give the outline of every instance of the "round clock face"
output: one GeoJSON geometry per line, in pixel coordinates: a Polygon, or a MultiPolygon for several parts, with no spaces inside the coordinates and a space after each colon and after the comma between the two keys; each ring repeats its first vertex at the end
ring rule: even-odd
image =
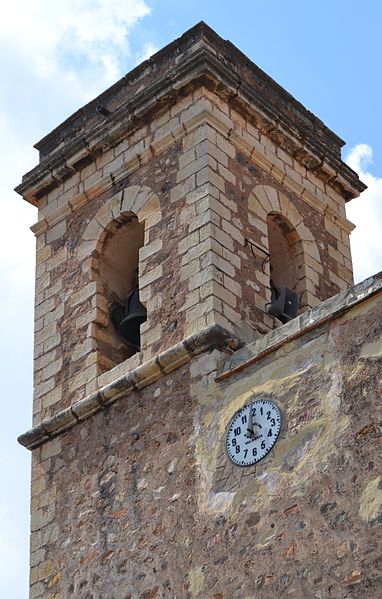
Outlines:
{"type": "Polygon", "coordinates": [[[226,442],[226,447],[229,458],[234,463],[240,466],[248,466],[256,463],[263,458],[272,449],[279,435],[281,424],[281,414],[279,409],[275,403],[267,399],[260,399],[246,405],[236,413],[231,422],[228,430],[226,442]]]}

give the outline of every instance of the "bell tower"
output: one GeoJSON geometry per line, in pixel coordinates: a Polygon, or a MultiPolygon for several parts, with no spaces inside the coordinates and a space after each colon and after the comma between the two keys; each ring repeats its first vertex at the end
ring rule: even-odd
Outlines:
{"type": "Polygon", "coordinates": [[[345,202],[365,188],[340,158],[341,140],[229,44],[224,44],[203,24],[156,55],[68,119],[37,144],[41,164],[25,176],[17,191],[39,208],[39,221],[33,228],[37,241],[34,423],[38,423],[117,377],[119,373],[142,364],[186,337],[216,323],[246,343],[280,325],[280,320],[266,313],[272,302],[272,289],[287,287],[297,294],[299,314],[353,283],[349,238],[352,226],[345,218],[345,202]],[[111,307],[123,304],[138,268],[140,300],[147,312],[147,319],[140,327],[140,353],[133,353],[112,324],[111,307]],[[172,60],[171,76],[165,72],[172,60]]]}
{"type": "Polygon", "coordinates": [[[216,527],[231,517],[222,503],[227,489],[213,470],[222,468],[215,451],[231,413],[215,411],[216,432],[208,439],[202,437],[214,419],[203,411],[214,401],[217,373],[228,356],[233,368],[236,354],[296,327],[296,323],[353,283],[349,236],[353,226],[345,217],[345,203],[365,189],[355,173],[341,159],[342,140],[229,43],[202,22],[149,59],[74,114],[36,144],[40,157],[39,164],[25,176],[16,191],[39,208],[39,220],[32,228],[37,240],[36,269],[35,353],[33,428],[19,438],[21,443],[33,451],[31,573],[31,597],[214,597],[222,597],[197,559],[198,515],[216,518],[216,527]],[[171,557],[175,541],[180,553],[171,557]]]}

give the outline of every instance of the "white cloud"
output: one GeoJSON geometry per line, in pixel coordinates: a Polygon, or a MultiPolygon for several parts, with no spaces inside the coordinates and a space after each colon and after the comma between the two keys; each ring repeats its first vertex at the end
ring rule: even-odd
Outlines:
{"type": "MultiPolygon", "coordinates": [[[[143,0],[66,0],[60,3],[49,0],[12,0],[0,21],[0,64],[3,82],[0,98],[0,138],[6,141],[6,151],[2,156],[3,169],[0,184],[0,214],[1,246],[8,249],[0,252],[0,273],[7,293],[0,298],[0,304],[20,291],[21,286],[30,288],[33,277],[31,258],[33,254],[34,241],[28,227],[35,219],[35,211],[11,191],[23,174],[38,162],[37,152],[31,148],[34,142],[63,120],[73,111],[117,79],[126,68],[126,62],[133,66],[135,57],[130,54],[129,35],[139,19],[149,14],[151,10],[143,0]],[[17,242],[15,235],[18,230],[17,242]]],[[[142,49],[146,53],[153,46],[147,42],[142,49]]]]}
{"type": "Polygon", "coordinates": [[[151,42],[146,42],[143,46],[142,50],[136,57],[136,63],[137,65],[151,57],[154,54],[158,51],[158,48],[151,42]]]}
{"type": "Polygon", "coordinates": [[[39,78],[48,78],[58,69],[62,71],[71,64],[76,63],[79,71],[88,63],[102,67],[104,78],[111,81],[119,74],[123,62],[130,54],[128,36],[133,26],[143,17],[151,12],[144,0],[67,0],[60,2],[52,2],[52,0],[15,0],[9,3],[0,23],[0,31],[1,45],[7,49],[7,54],[29,65],[39,78]]]}
{"type": "Polygon", "coordinates": [[[347,204],[347,217],[357,226],[351,235],[351,242],[355,281],[360,281],[382,270],[382,179],[371,174],[370,168],[372,164],[373,152],[371,146],[364,144],[357,144],[349,153],[346,159],[346,163],[357,172],[360,178],[368,187],[360,196],[347,204]]]}
{"type": "Polygon", "coordinates": [[[15,0],[8,4],[0,22],[0,69],[2,73],[2,87],[0,97],[0,114],[6,114],[24,144],[29,146],[85,103],[95,97],[135,65],[136,48],[131,49],[131,39],[134,28],[141,19],[151,12],[145,0],[66,0],[59,2],[49,0],[15,0]]]}

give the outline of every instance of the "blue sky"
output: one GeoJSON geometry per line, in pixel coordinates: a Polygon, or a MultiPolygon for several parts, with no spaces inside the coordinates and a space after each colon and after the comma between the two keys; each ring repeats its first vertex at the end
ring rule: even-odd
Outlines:
{"type": "Polygon", "coordinates": [[[0,93],[0,133],[2,144],[0,188],[1,232],[0,265],[1,283],[0,306],[3,322],[0,347],[2,378],[2,432],[0,442],[0,596],[8,599],[26,599],[28,595],[29,471],[30,454],[16,444],[16,436],[30,427],[32,394],[32,343],[34,262],[34,238],[28,227],[36,220],[36,212],[11,190],[21,181],[22,174],[37,164],[38,156],[32,145],[78,108],[103,90],[145,58],[180,35],[200,20],[204,20],[223,37],[233,42],[253,61],[284,87],[347,142],[342,154],[370,188],[349,205],[349,218],[358,225],[352,240],[356,279],[360,280],[382,269],[382,162],[381,107],[382,65],[380,43],[382,4],[379,0],[322,0],[318,3],[304,0],[246,0],[234,3],[223,0],[69,0],[13,0],[3,12],[0,24],[0,63],[2,78],[0,93]]]}

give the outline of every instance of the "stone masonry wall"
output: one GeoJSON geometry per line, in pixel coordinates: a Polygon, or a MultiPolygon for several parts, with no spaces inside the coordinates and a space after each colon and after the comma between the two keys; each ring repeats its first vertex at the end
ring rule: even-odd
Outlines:
{"type": "MultiPolygon", "coordinates": [[[[34,451],[32,489],[31,599],[102,599],[177,599],[270,599],[277,596],[297,599],[326,598],[347,599],[380,598],[381,581],[381,541],[379,532],[382,516],[381,465],[381,297],[379,293],[329,322],[276,348],[271,354],[217,382],[214,378],[257,354],[260,339],[227,358],[215,350],[199,357],[144,389],[136,392],[34,451]],[[271,453],[255,467],[242,469],[229,463],[224,448],[226,430],[235,411],[252,398],[265,394],[274,399],[282,411],[282,427],[279,439],[271,453]]],[[[284,335],[294,330],[294,322],[283,327],[284,335]]]]}
{"type": "Polygon", "coordinates": [[[117,145],[89,157],[90,163],[39,201],[39,222],[33,227],[37,237],[34,424],[110,381],[122,371],[135,366],[188,335],[216,322],[248,341],[276,326],[277,322],[264,314],[264,306],[270,299],[268,264],[262,268],[263,255],[254,256],[246,238],[267,249],[266,215],[272,211],[282,214],[294,230],[302,249],[298,281],[302,309],[312,306],[347,286],[352,280],[349,238],[350,225],[344,217],[344,200],[332,189],[279,149],[273,143],[208,90],[200,88],[117,145]],[[105,236],[115,222],[123,223],[133,213],[145,224],[145,244],[140,253],[140,281],[141,299],[148,309],[148,321],[142,327],[142,351],[118,367],[102,350],[106,343],[119,344],[108,317],[109,304],[97,281],[105,236]]]}

